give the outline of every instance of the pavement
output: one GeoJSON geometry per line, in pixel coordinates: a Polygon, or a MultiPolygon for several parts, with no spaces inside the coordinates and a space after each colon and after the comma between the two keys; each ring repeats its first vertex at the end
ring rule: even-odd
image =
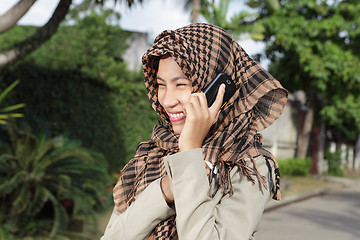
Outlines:
{"type": "Polygon", "coordinates": [[[301,240],[305,239],[310,240],[360,240],[360,180],[353,180],[332,178],[328,180],[336,182],[335,187],[320,189],[306,194],[302,194],[285,198],[283,203],[277,204],[275,207],[270,205],[267,211],[263,215],[259,225],[258,230],[255,235],[255,240],[301,240]]]}
{"type": "Polygon", "coordinates": [[[325,194],[331,191],[341,188],[348,187],[354,185],[358,181],[352,179],[344,178],[329,176],[318,176],[319,179],[335,183],[338,183],[331,186],[325,187],[317,189],[304,193],[299,194],[295,194],[285,197],[282,198],[281,201],[276,201],[272,200],[268,202],[265,208],[265,212],[270,211],[283,206],[300,201],[321,195],[325,194]]]}

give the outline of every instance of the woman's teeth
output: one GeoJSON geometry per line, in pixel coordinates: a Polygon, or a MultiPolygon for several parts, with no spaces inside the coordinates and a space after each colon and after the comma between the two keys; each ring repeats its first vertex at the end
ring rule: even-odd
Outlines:
{"type": "Polygon", "coordinates": [[[170,117],[174,118],[179,117],[184,115],[184,113],[177,113],[173,114],[169,113],[170,117]]]}

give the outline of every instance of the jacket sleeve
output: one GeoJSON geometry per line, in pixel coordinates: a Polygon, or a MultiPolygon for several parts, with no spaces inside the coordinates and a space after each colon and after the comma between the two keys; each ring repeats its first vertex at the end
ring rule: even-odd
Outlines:
{"type": "MultiPolygon", "coordinates": [[[[253,184],[245,178],[242,178],[238,167],[234,167],[230,175],[234,191],[233,195],[223,195],[220,189],[213,198],[209,198],[209,191],[210,187],[205,168],[202,152],[200,148],[178,153],[170,156],[165,159],[165,164],[170,180],[170,185],[174,194],[176,215],[176,224],[178,235],[180,240],[195,239],[199,240],[204,239],[227,239],[246,240],[250,239],[259,221],[270,195],[269,191],[262,188],[257,181],[253,184]]],[[[256,160],[260,174],[264,176],[268,179],[269,174],[264,157],[258,157],[256,160]]]]}
{"type": "Polygon", "coordinates": [[[101,240],[113,240],[117,239],[126,240],[131,240],[144,239],[154,228],[159,222],[175,214],[174,210],[168,206],[163,197],[160,186],[160,178],[149,185],[138,197],[125,212],[121,214],[115,207],[109,221],[101,240]]]}

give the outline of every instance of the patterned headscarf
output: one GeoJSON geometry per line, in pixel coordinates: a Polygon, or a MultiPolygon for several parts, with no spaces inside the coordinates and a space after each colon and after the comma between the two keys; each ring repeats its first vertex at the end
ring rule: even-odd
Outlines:
{"type": "MultiPolygon", "coordinates": [[[[287,92],[276,79],[275,79],[246,53],[236,41],[224,29],[208,24],[194,24],[175,30],[166,30],[157,37],[151,47],[142,58],[145,84],[152,107],[167,124],[155,125],[150,141],[142,143],[138,146],[135,157],[123,168],[119,180],[114,189],[114,201],[117,209],[122,213],[134,202],[137,197],[150,183],[166,174],[163,158],[178,151],[178,139],[172,130],[169,118],[158,100],[156,77],[160,57],[166,55],[171,55],[185,74],[192,82],[193,92],[199,92],[205,88],[218,73],[225,72],[233,79],[238,90],[220,113],[218,120],[212,127],[204,141],[202,147],[204,159],[219,167],[219,171],[213,194],[220,188],[224,194],[232,194],[232,187],[229,173],[234,166],[238,166],[244,176],[254,183],[256,179],[266,188],[264,177],[259,174],[254,158],[261,155],[273,161],[276,169],[276,187],[274,191],[274,199],[280,199],[278,166],[273,156],[261,147],[261,136],[257,132],[271,125],[281,114],[287,99],[287,92]],[[253,164],[252,168],[246,165],[245,158],[251,159],[253,164]]],[[[175,220],[175,215],[158,224],[150,235],[148,239],[177,239],[175,220]]],[[[210,173],[209,179],[214,179],[214,172],[210,173]]]]}

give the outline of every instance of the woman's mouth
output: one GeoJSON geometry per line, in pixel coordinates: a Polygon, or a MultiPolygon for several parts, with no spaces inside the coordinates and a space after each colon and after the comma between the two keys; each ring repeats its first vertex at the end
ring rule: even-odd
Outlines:
{"type": "Polygon", "coordinates": [[[170,121],[173,122],[178,122],[186,118],[186,115],[182,112],[179,112],[175,113],[168,113],[170,121]]]}

